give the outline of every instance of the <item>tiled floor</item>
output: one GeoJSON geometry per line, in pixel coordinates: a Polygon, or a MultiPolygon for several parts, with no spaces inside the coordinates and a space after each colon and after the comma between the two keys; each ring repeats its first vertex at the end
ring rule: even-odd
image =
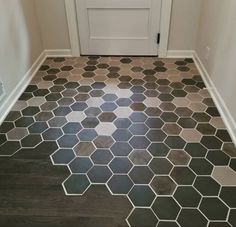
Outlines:
{"type": "MultiPolygon", "coordinates": [[[[1,200],[0,221],[5,226],[28,226],[20,211],[26,212],[28,204],[40,195],[47,204],[47,209],[56,212],[59,221],[44,225],[39,221],[36,226],[67,226],[71,208],[71,219],[77,217],[74,212],[75,202],[78,202],[78,210],[91,206],[93,195],[98,195],[93,201],[97,201],[96,210],[102,209],[112,220],[103,223],[104,214],[94,214],[94,209],[86,209],[86,216],[96,216],[96,222],[86,221],[77,226],[94,226],[171,227],[221,227],[236,226],[236,150],[217,110],[192,60],[188,59],[164,59],[135,57],[131,58],[109,57],[83,57],[79,58],[48,58],[20,98],[0,128],[0,180],[1,200]],[[59,191],[64,191],[66,195],[60,194],[55,199],[58,207],[53,206],[54,194],[45,193],[44,197],[39,193],[51,191],[54,187],[59,191]],[[28,197],[32,186],[30,181],[35,182],[38,187],[44,187],[36,196],[28,197]],[[22,172],[30,174],[30,178],[24,175],[27,180],[23,187],[20,181],[22,172]],[[9,196],[16,196],[15,193],[23,198],[17,202],[9,201],[9,196]],[[10,225],[8,221],[12,216],[17,221],[10,225]],[[115,209],[119,203],[119,211],[111,214],[111,209],[115,209]],[[59,213],[61,205],[67,211],[59,213]],[[13,186],[13,193],[6,195],[6,191],[11,191],[13,186]],[[53,186],[46,187],[52,179],[53,186]],[[61,182],[63,187],[57,188],[61,182]],[[52,163],[49,163],[49,154],[52,163]]],[[[38,216],[46,218],[47,214],[41,214],[37,208],[31,216],[38,216]]],[[[41,201],[39,200],[28,208],[34,209],[41,201]]]]}

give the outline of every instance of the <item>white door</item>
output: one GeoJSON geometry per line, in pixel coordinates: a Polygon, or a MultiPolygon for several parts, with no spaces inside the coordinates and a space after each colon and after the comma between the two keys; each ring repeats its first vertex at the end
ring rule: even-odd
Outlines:
{"type": "Polygon", "coordinates": [[[161,0],[76,0],[76,6],[77,10],[80,42],[81,50],[81,55],[158,55],[158,48],[157,39],[160,27],[161,0]]]}

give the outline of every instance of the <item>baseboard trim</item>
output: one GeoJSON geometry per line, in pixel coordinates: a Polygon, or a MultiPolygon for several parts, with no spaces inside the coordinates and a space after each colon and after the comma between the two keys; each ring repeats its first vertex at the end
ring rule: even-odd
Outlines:
{"type": "Polygon", "coordinates": [[[193,58],[194,54],[194,50],[169,50],[167,53],[167,58],[193,58]]]}
{"type": "Polygon", "coordinates": [[[30,82],[41,66],[48,56],[49,57],[72,57],[72,54],[70,49],[60,49],[56,50],[52,49],[53,50],[44,50],[35,61],[33,64],[23,77],[22,79],[8,97],[3,103],[0,108],[0,124],[2,123],[16,102],[27,87],[30,82]]]}
{"type": "Polygon", "coordinates": [[[48,57],[72,57],[72,51],[69,49],[47,49],[49,50],[44,50],[45,55],[48,57]]]}
{"type": "Polygon", "coordinates": [[[198,55],[194,50],[193,57],[194,61],[198,70],[201,75],[206,86],[214,102],[218,109],[225,124],[231,137],[234,144],[236,145],[236,123],[231,114],[226,104],[216,87],[205,67],[198,55]]]}
{"type": "Polygon", "coordinates": [[[0,124],[2,123],[14,105],[26,88],[45,60],[47,56],[45,55],[44,51],[43,51],[36,60],[30,68],[23,77],[22,79],[8,97],[3,103],[0,109],[0,124]]]}

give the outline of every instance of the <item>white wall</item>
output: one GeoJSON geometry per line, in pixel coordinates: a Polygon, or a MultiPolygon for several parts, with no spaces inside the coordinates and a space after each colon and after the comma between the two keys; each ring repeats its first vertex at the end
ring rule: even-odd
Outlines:
{"type": "MultiPolygon", "coordinates": [[[[8,1],[4,0],[0,0],[0,29],[1,33],[0,38],[0,77],[3,82],[5,89],[6,94],[3,100],[1,100],[0,105],[3,109],[3,104],[12,92],[20,82],[25,74],[29,69],[37,58],[41,53],[43,49],[39,29],[38,22],[36,16],[34,2],[30,0],[14,0],[8,1]]],[[[1,107],[0,112],[1,114],[1,107]]]]}
{"type": "MultiPolygon", "coordinates": [[[[204,0],[173,0],[172,14],[171,23],[169,45],[169,50],[193,50],[195,47],[198,26],[201,6],[201,2],[204,0]]],[[[44,47],[47,49],[70,49],[70,44],[68,32],[68,28],[65,9],[65,5],[64,0],[33,0],[35,1],[43,39],[44,47]]]]}
{"type": "Polygon", "coordinates": [[[70,49],[70,44],[68,31],[68,27],[65,8],[65,1],[63,0],[34,0],[39,21],[42,37],[44,49],[70,49]]]}
{"type": "Polygon", "coordinates": [[[173,0],[172,11],[170,31],[169,44],[168,49],[171,50],[194,50],[195,48],[196,41],[199,24],[202,0],[173,0]]]}
{"type": "Polygon", "coordinates": [[[236,118],[236,91],[235,87],[236,83],[236,13],[236,0],[203,0],[202,10],[200,24],[197,40],[196,51],[211,78],[211,79],[220,95],[227,107],[234,120],[234,129],[236,134],[236,124],[235,126],[236,118]],[[208,62],[205,58],[205,50],[208,45],[211,49],[209,58],[208,62]]]}

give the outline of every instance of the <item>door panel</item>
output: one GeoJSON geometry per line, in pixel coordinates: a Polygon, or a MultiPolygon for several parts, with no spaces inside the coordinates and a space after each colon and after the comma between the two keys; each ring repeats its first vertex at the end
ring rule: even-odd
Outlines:
{"type": "Polygon", "coordinates": [[[157,55],[158,51],[157,38],[157,34],[159,31],[160,18],[161,0],[77,0],[78,23],[81,49],[81,53],[85,55],[157,55]]]}

